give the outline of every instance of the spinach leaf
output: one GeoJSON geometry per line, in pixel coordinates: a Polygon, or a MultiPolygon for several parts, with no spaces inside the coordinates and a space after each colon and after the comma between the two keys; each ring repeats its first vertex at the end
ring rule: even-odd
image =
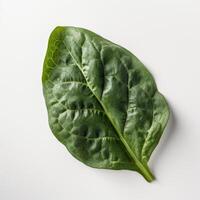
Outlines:
{"type": "Polygon", "coordinates": [[[97,168],[134,170],[142,174],[147,181],[151,182],[154,178],[148,167],[147,163],[154,149],[157,145],[167,123],[169,115],[169,111],[168,106],[164,98],[158,91],[154,80],[152,76],[141,62],[132,54],[127,50],[117,45],[86,29],[73,27],[57,27],[52,33],[49,40],[47,53],[45,58],[42,78],[43,86],[43,90],[48,112],[49,125],[54,135],[61,143],[65,145],[72,155],[79,160],[87,165],[97,168]]]}

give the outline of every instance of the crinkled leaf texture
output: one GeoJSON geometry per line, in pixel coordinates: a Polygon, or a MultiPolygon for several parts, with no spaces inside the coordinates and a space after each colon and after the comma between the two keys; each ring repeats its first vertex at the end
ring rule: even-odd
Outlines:
{"type": "Polygon", "coordinates": [[[131,53],[127,50],[86,29],[73,27],[57,27],[52,33],[49,40],[47,53],[45,58],[42,78],[44,95],[47,107],[50,128],[57,139],[64,144],[73,156],[87,165],[97,168],[135,170],[144,176],[147,181],[152,181],[154,178],[147,165],[150,156],[154,149],[157,145],[167,123],[169,115],[169,111],[168,106],[164,98],[158,91],[154,80],[152,76],[142,63],[131,53]]]}

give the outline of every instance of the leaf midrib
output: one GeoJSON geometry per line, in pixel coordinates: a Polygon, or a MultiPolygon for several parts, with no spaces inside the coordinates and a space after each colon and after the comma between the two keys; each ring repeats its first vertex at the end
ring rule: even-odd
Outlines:
{"type": "Polygon", "coordinates": [[[70,55],[79,69],[83,76],[87,84],[87,86],[90,90],[91,92],[96,98],[102,107],[105,113],[105,114],[109,120],[114,129],[117,133],[121,141],[125,147],[127,151],[130,156],[135,162],[135,163],[137,166],[141,171],[140,171],[145,178],[150,181],[152,181],[154,178],[150,171],[147,168],[147,167],[142,164],[138,159],[135,154],[129,146],[124,138],[120,132],[115,125],[112,119],[107,111],[107,110],[104,105],[93,91],[89,84],[83,71],[82,70],[83,66],[81,67],[80,65],[74,57],[71,52],[67,47],[65,43],[63,42],[70,55]]]}

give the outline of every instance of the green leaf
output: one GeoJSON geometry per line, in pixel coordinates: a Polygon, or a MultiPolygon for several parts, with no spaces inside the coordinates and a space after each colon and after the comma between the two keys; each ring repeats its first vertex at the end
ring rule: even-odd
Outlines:
{"type": "Polygon", "coordinates": [[[158,91],[154,80],[152,76],[141,62],[132,54],[127,50],[117,45],[86,29],[73,27],[57,27],[51,34],[45,59],[42,78],[44,95],[47,107],[50,128],[57,139],[66,146],[70,153],[76,158],[87,165],[97,168],[134,170],[142,174],[147,181],[151,182],[154,178],[147,165],[147,163],[154,149],[157,145],[167,123],[169,115],[169,111],[168,106],[164,98],[158,91]]]}

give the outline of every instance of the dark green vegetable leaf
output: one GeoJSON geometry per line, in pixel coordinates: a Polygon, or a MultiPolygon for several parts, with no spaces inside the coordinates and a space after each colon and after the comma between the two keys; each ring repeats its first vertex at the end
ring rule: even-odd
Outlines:
{"type": "Polygon", "coordinates": [[[47,53],[45,59],[42,79],[44,95],[48,111],[49,123],[52,131],[58,140],[65,145],[72,155],[87,165],[97,168],[118,169],[125,169],[137,171],[145,177],[147,181],[152,181],[154,178],[147,165],[149,159],[151,154],[158,143],[166,125],[170,111],[164,98],[157,90],[156,85],[152,76],[138,59],[127,50],[105,39],[86,29],[71,27],[57,27],[50,36],[47,53]]]}

